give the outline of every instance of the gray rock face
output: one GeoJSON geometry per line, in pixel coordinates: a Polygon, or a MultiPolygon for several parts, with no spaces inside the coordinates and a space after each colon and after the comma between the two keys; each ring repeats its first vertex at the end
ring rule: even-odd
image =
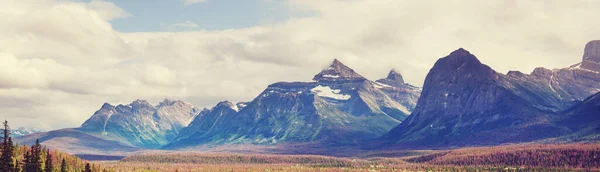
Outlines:
{"type": "Polygon", "coordinates": [[[384,79],[377,80],[378,82],[382,81],[383,82],[388,82],[392,85],[395,85],[404,84],[404,82],[403,78],[401,74],[396,72],[395,70],[391,70],[386,78],[384,79]]]}
{"type": "Polygon", "coordinates": [[[596,63],[600,63],[600,40],[594,40],[587,43],[584,50],[584,55],[583,61],[588,61],[596,63]]]}
{"type": "Polygon", "coordinates": [[[584,56],[582,62],[566,68],[554,69],[536,68],[530,75],[526,75],[519,72],[509,72],[506,77],[512,84],[517,94],[528,98],[528,101],[537,102],[537,107],[557,112],[572,106],[588,97],[600,91],[600,69],[598,57],[598,44],[600,41],[592,41],[586,45],[584,56]]]}
{"type": "Polygon", "coordinates": [[[335,144],[356,144],[362,140],[375,138],[380,136],[404,119],[410,112],[407,107],[393,99],[380,88],[393,86],[387,86],[368,80],[337,60],[314,77],[315,82],[281,82],[270,85],[258,96],[252,101],[243,105],[238,104],[237,112],[230,102],[220,103],[209,111],[206,115],[198,116],[188,127],[184,129],[174,142],[165,147],[171,149],[195,146],[202,144],[233,144],[237,143],[270,144],[298,142],[305,142],[335,144]]]}
{"type": "Polygon", "coordinates": [[[188,125],[192,118],[196,115],[197,111],[192,105],[181,101],[177,101],[165,100],[159,103],[156,107],[143,100],[137,100],[127,105],[119,105],[115,106],[105,103],[92,117],[82,124],[78,130],[93,134],[106,139],[119,141],[128,145],[144,148],[158,148],[170,142],[178,134],[181,129],[188,125]]]}
{"type": "Polygon", "coordinates": [[[600,83],[592,77],[596,74],[588,75],[579,74],[586,71],[576,67],[552,70],[538,68],[529,75],[513,71],[505,75],[496,72],[486,65],[482,64],[475,56],[461,48],[438,60],[427,76],[421,96],[413,113],[402,123],[387,134],[383,139],[398,144],[412,146],[450,146],[491,145],[510,142],[525,142],[540,139],[560,136],[572,131],[568,128],[557,124],[562,118],[561,112],[596,92],[600,87],[600,83]]]}
{"type": "Polygon", "coordinates": [[[409,84],[404,82],[402,75],[394,70],[391,70],[386,78],[380,79],[376,81],[376,86],[385,93],[391,98],[402,105],[408,108],[408,110],[412,112],[416,104],[421,93],[421,88],[413,86],[409,84]]]}

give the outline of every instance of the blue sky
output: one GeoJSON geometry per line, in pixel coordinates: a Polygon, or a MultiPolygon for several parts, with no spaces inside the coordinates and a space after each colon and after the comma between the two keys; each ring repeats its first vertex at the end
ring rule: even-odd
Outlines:
{"type": "Polygon", "coordinates": [[[130,17],[122,18],[111,21],[114,29],[121,32],[147,32],[170,31],[193,30],[212,30],[233,29],[249,27],[264,24],[284,21],[293,15],[287,8],[286,4],[282,1],[248,0],[210,0],[187,5],[182,1],[176,4],[172,1],[162,0],[132,0],[109,0],[132,15],[130,17]],[[190,24],[190,22],[197,25],[197,27],[184,27],[180,25],[177,28],[177,24],[186,23],[190,24]]]}

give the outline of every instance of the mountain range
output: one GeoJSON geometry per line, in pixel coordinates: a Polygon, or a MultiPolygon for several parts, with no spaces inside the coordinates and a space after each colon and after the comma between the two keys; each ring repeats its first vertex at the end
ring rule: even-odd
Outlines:
{"type": "MultiPolygon", "coordinates": [[[[383,137],[384,141],[406,146],[419,146],[430,147],[486,145],[492,145],[505,143],[528,142],[543,139],[563,136],[578,131],[578,127],[566,125],[565,116],[575,116],[584,115],[579,118],[599,118],[594,114],[582,114],[565,111],[574,106],[580,106],[581,101],[594,94],[600,90],[600,68],[599,41],[592,41],[586,45],[583,61],[566,68],[550,70],[543,68],[537,68],[530,74],[512,71],[505,75],[497,72],[481,62],[472,54],[461,48],[438,60],[428,74],[423,87],[423,91],[414,111],[406,120],[383,137]]],[[[584,123],[570,123],[574,125],[581,125],[584,123]]]]}
{"type": "MultiPolygon", "coordinates": [[[[78,128],[54,131],[27,136],[21,139],[26,142],[32,142],[38,137],[43,144],[57,142],[54,140],[69,138],[74,146],[83,148],[90,145],[82,145],[83,140],[78,140],[83,134],[101,145],[115,144],[115,149],[133,150],[134,148],[149,149],[175,149],[186,148],[202,145],[247,144],[273,145],[280,143],[313,143],[333,145],[357,144],[363,141],[380,137],[396,126],[410,114],[422,90],[403,81],[401,74],[391,70],[387,77],[374,81],[367,79],[339,61],[335,59],[329,67],[316,74],[311,82],[282,82],[271,84],[252,101],[235,103],[224,101],[209,109],[199,109],[186,102],[166,100],[154,106],[143,100],[137,100],[129,104],[116,106],[106,103],[78,128]]],[[[91,145],[92,149],[101,150],[101,146],[91,145]]]]}
{"type": "Polygon", "coordinates": [[[35,133],[39,132],[43,132],[44,130],[33,128],[27,128],[22,127],[15,129],[11,129],[11,136],[14,137],[19,137],[35,133]]]}
{"type": "Polygon", "coordinates": [[[404,83],[400,74],[392,71],[387,78],[376,81],[370,81],[336,59],[330,66],[314,76],[313,82],[282,82],[271,84],[252,101],[245,103],[220,102],[215,107],[196,117],[167,148],[172,149],[198,145],[242,143],[261,144],[291,143],[298,142],[314,142],[330,144],[355,144],[363,140],[376,138],[384,134],[403,120],[409,115],[420,92],[419,88],[404,83]]]}
{"type": "Polygon", "coordinates": [[[461,48],[438,60],[427,75],[422,89],[406,83],[401,75],[392,69],[386,78],[369,80],[336,59],[331,65],[315,75],[311,82],[283,82],[273,83],[251,101],[235,103],[223,101],[208,109],[201,109],[182,101],[166,100],[155,106],[143,100],[138,100],[126,105],[113,105],[106,103],[79,127],[32,134],[19,138],[19,142],[32,142],[39,138],[42,143],[75,152],[97,153],[107,150],[118,151],[135,151],[143,149],[191,149],[196,147],[238,144],[271,145],[294,143],[309,143],[325,146],[367,145],[405,147],[455,147],[530,142],[566,142],[597,141],[599,132],[600,96],[596,95],[600,90],[600,41],[591,41],[585,46],[583,61],[574,65],[559,69],[536,68],[531,74],[511,71],[506,74],[499,73],[483,63],[467,50],[461,48]]]}

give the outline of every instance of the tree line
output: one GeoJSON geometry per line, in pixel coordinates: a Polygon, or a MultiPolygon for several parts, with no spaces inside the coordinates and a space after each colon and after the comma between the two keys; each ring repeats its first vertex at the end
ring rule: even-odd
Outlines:
{"type": "Polygon", "coordinates": [[[90,172],[99,171],[99,168],[91,166],[90,163],[84,161],[74,156],[58,151],[52,151],[40,144],[38,139],[35,144],[28,146],[25,144],[21,145],[13,143],[7,119],[3,123],[3,128],[1,129],[0,142],[0,171],[3,172],[90,172]]]}

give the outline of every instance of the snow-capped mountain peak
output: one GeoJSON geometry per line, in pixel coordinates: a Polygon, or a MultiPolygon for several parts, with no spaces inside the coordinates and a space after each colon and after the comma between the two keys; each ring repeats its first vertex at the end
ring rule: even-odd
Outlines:
{"type": "Polygon", "coordinates": [[[359,74],[349,67],[345,65],[335,58],[334,60],[330,66],[314,76],[313,80],[319,82],[329,82],[341,80],[365,80],[365,78],[359,74]]]}

